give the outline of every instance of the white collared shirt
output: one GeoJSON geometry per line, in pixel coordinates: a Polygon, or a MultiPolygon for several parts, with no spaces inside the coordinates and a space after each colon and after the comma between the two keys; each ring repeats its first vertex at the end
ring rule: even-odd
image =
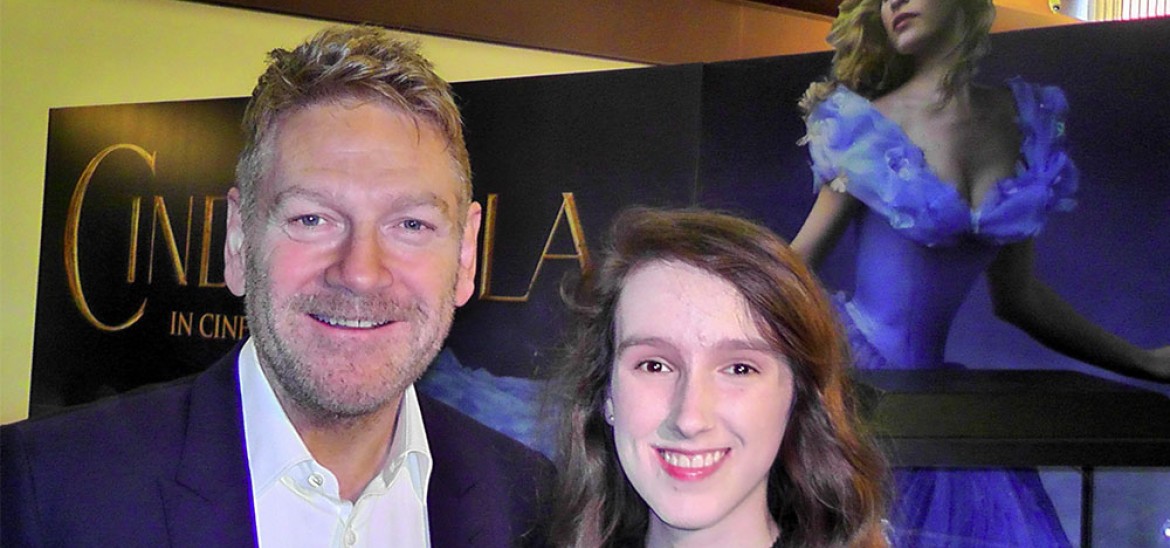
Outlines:
{"type": "Polygon", "coordinates": [[[277,399],[269,381],[259,365],[253,341],[248,339],[241,350],[238,364],[245,436],[260,547],[330,546],[342,548],[376,546],[429,547],[430,543],[426,506],[426,496],[433,463],[414,386],[408,387],[401,400],[391,449],[382,472],[374,477],[355,503],[340,499],[338,482],[332,473],[313,459],[277,399]]]}

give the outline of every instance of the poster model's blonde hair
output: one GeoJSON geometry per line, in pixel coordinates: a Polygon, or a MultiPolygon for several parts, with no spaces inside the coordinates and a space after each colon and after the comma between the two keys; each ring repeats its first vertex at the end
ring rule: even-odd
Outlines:
{"type": "MultiPolygon", "coordinates": [[[[908,56],[897,53],[891,43],[881,20],[882,0],[844,0],[839,7],[839,14],[832,25],[826,41],[835,49],[830,75],[827,81],[815,82],[808,89],[799,103],[806,115],[838,85],[842,85],[868,99],[874,99],[892,91],[906,82],[914,73],[913,59],[908,56]]],[[[952,55],[952,63],[941,84],[944,99],[951,97],[959,89],[970,81],[976,70],[976,64],[988,51],[988,36],[995,17],[995,9],[991,0],[933,0],[940,2],[955,2],[958,9],[956,24],[960,35],[952,55]]]]}

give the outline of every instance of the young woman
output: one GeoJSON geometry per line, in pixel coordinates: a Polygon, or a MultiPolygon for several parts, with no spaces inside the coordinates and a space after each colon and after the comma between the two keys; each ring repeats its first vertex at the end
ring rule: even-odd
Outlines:
{"type": "Polygon", "coordinates": [[[575,316],[564,358],[552,380],[559,402],[558,483],[551,538],[556,546],[885,546],[882,526],[884,463],[856,423],[847,376],[847,352],[829,302],[812,275],[776,235],[757,225],[729,216],[697,211],[630,210],[615,218],[607,249],[566,298],[575,316]]]}
{"type": "MultiPolygon", "coordinates": [[[[816,266],[850,223],[858,226],[857,283],[850,297],[837,302],[860,368],[922,368],[955,367],[944,363],[944,346],[953,317],[978,275],[986,272],[997,315],[1044,344],[1071,357],[1135,377],[1170,380],[1170,347],[1146,352],[1088,322],[1033,275],[1033,237],[1041,230],[1050,212],[1072,209],[1078,173],[1065,151],[1064,117],[1068,108],[1062,91],[1013,79],[1004,88],[972,85],[976,61],[984,54],[994,10],[990,0],[845,0],[828,38],[836,50],[829,82],[813,83],[801,104],[807,115],[808,143],[819,197],[791,247],[816,266]]],[[[926,469],[897,472],[892,536],[896,545],[951,545],[1062,546],[1068,543],[1035,471],[948,471],[926,469]]]]}

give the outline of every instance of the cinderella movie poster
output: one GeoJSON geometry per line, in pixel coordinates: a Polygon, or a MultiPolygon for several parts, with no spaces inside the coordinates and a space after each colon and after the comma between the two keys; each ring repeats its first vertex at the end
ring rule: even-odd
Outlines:
{"type": "MultiPolygon", "coordinates": [[[[441,391],[461,375],[515,398],[528,398],[547,372],[565,320],[558,290],[563,278],[588,264],[615,212],[629,205],[712,207],[749,217],[792,239],[815,199],[808,148],[797,144],[806,130],[796,103],[809,83],[826,76],[831,55],[819,53],[719,63],[459,83],[453,84],[465,118],[476,200],[484,207],[476,293],[458,313],[447,347],[421,389],[441,391]]],[[[32,373],[31,416],[199,372],[248,334],[242,303],[223,286],[224,200],[242,141],[238,126],[245,98],[52,109],[50,120],[32,373]]],[[[1035,273],[1086,318],[1143,348],[1170,344],[1170,84],[1170,19],[1046,28],[997,34],[976,81],[996,86],[1014,77],[1063,89],[1068,101],[1067,149],[1081,172],[1073,209],[1052,214],[1035,241],[1035,273]]],[[[994,316],[985,280],[979,279],[964,300],[946,340],[946,360],[978,370],[1061,370],[1121,383],[1118,399],[1131,390],[1167,408],[1170,387],[1117,376],[1054,353],[994,316]]],[[[1094,529],[1100,539],[1127,534],[1157,516],[1170,516],[1170,455],[1160,463],[1098,472],[1094,529]]],[[[1079,475],[1056,472],[1044,479],[1059,508],[1069,538],[1076,538],[1081,516],[1079,475]]],[[[855,237],[849,231],[818,273],[830,292],[853,288],[855,237]]],[[[468,403],[487,413],[509,403],[506,398],[468,403]]],[[[532,425],[494,425],[519,437],[532,425]]]]}

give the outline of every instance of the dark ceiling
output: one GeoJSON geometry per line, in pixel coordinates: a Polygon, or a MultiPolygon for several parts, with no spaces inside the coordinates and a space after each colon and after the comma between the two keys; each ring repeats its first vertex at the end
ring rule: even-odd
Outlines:
{"type": "Polygon", "coordinates": [[[833,17],[837,16],[837,10],[838,2],[831,0],[754,0],[758,3],[807,12],[833,17]]]}

